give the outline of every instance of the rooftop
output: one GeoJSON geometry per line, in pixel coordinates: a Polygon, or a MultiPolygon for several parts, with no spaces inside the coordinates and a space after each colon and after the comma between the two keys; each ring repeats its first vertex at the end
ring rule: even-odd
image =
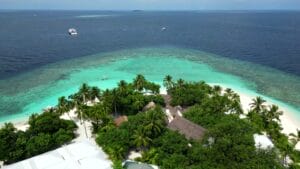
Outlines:
{"type": "Polygon", "coordinates": [[[175,118],[168,124],[168,128],[169,128],[174,131],[177,131],[182,134],[188,139],[193,139],[198,140],[202,138],[203,137],[206,130],[206,129],[184,118],[179,116],[175,116],[175,118]]]}
{"type": "Polygon", "coordinates": [[[128,117],[126,116],[120,116],[114,120],[115,125],[118,127],[124,122],[128,121],[128,117]]]}
{"type": "Polygon", "coordinates": [[[254,134],[254,137],[253,135],[255,142],[256,149],[257,148],[265,149],[269,148],[273,148],[274,146],[274,145],[270,139],[265,135],[254,134]]]}
{"type": "Polygon", "coordinates": [[[107,155],[97,146],[85,139],[84,141],[71,144],[43,154],[15,163],[4,167],[4,169],[98,169],[100,165],[102,169],[111,169],[111,162],[107,159],[107,155]]]}

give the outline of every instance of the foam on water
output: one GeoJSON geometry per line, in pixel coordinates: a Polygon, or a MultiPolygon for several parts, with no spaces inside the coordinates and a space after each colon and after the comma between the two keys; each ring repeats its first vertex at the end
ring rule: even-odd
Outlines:
{"type": "Polygon", "coordinates": [[[173,47],[166,47],[162,48],[148,48],[125,50],[107,53],[92,55],[48,65],[12,78],[0,81],[0,122],[2,122],[26,117],[35,112],[40,112],[44,107],[56,105],[58,97],[63,96],[67,96],[76,91],[82,83],[86,82],[90,85],[96,85],[102,89],[114,87],[122,79],[130,81],[138,74],[143,74],[150,80],[162,84],[162,79],[168,74],[172,75],[175,79],[182,78],[189,81],[195,81],[204,80],[209,83],[220,83],[253,96],[260,94],[275,102],[281,106],[289,107],[299,118],[300,97],[298,93],[300,86],[300,80],[299,78],[273,69],[236,60],[230,60],[226,58],[203,52],[187,49],[181,49],[173,47]]]}

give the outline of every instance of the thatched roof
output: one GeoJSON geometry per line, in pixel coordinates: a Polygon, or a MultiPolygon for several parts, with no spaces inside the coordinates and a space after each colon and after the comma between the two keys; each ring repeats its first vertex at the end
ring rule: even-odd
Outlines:
{"type": "Polygon", "coordinates": [[[143,111],[148,111],[146,110],[154,109],[156,106],[156,104],[152,101],[148,103],[143,109],[143,111]]]}
{"type": "Polygon", "coordinates": [[[114,122],[117,127],[118,127],[124,122],[128,121],[128,120],[127,116],[119,116],[118,118],[114,119],[114,122]]]}
{"type": "Polygon", "coordinates": [[[202,138],[203,137],[206,130],[202,127],[184,118],[179,116],[175,116],[175,118],[168,124],[168,128],[169,128],[174,131],[177,131],[182,134],[188,139],[193,139],[198,140],[202,138]]]}

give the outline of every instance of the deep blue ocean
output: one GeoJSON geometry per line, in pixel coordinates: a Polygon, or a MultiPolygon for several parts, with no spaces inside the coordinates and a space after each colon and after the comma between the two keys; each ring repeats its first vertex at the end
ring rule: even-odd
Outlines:
{"type": "Polygon", "coordinates": [[[216,54],[224,57],[240,59],[268,66],[286,72],[300,76],[300,12],[288,11],[212,11],[152,12],[145,11],[135,12],[131,11],[123,12],[97,11],[0,11],[0,79],[10,77],[28,70],[37,68],[43,65],[71,58],[98,53],[131,48],[150,47],[168,45],[199,50],[216,54]],[[71,38],[67,33],[68,28],[75,27],[79,31],[79,36],[75,38],[71,38]],[[161,27],[165,27],[167,31],[161,31],[161,27]]]}
{"type": "Polygon", "coordinates": [[[166,74],[171,74],[175,79],[182,78],[189,80],[204,80],[209,83],[224,84],[244,92],[253,92],[277,101],[278,105],[289,106],[296,111],[292,112],[300,118],[300,11],[172,11],[13,11],[0,11],[0,122],[27,117],[32,113],[39,112],[46,107],[55,105],[59,96],[67,96],[77,90],[79,85],[85,82],[104,88],[113,86],[121,79],[130,80],[138,73],[142,73],[152,81],[160,83],[166,74]],[[76,28],[79,34],[76,38],[68,35],[68,28],[76,28]],[[103,77],[108,77],[107,81],[102,81],[103,77]]]}

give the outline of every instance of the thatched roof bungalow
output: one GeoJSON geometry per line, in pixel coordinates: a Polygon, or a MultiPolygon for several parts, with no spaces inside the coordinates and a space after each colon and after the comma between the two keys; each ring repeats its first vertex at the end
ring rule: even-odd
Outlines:
{"type": "Polygon", "coordinates": [[[203,137],[206,130],[206,129],[184,118],[179,116],[175,116],[175,118],[168,124],[168,128],[174,131],[177,131],[182,134],[188,139],[192,139],[197,140],[201,139],[203,137]]]}
{"type": "Polygon", "coordinates": [[[117,127],[118,127],[124,122],[128,121],[128,117],[126,116],[119,116],[118,118],[114,119],[114,122],[117,127]]]}

